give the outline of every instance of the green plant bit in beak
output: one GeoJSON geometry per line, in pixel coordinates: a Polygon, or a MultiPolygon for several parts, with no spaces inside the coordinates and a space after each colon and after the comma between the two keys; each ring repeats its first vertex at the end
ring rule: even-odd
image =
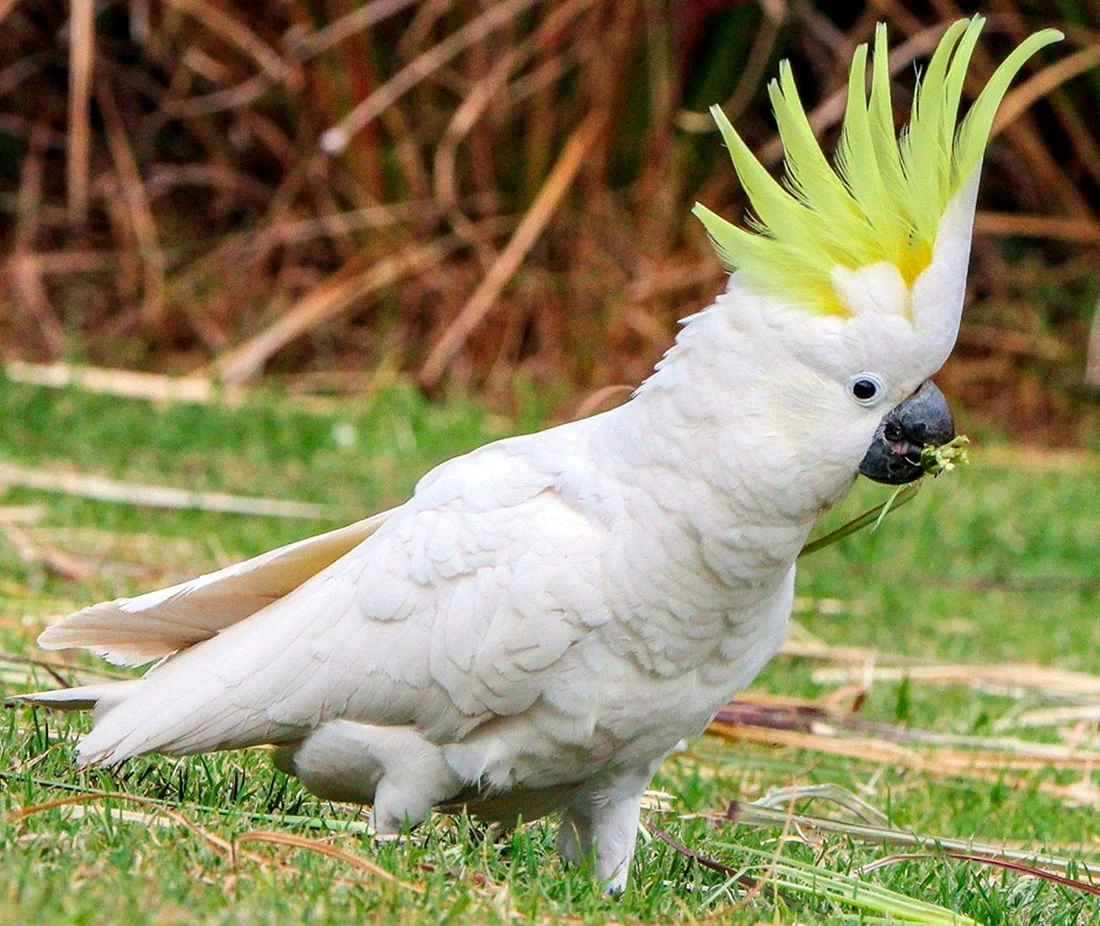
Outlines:
{"type": "Polygon", "coordinates": [[[970,442],[968,437],[964,435],[958,435],[950,441],[938,447],[927,445],[923,448],[921,455],[921,464],[926,474],[937,477],[942,473],[954,470],[956,466],[969,464],[968,446],[970,442]]]}
{"type": "MultiPolygon", "coordinates": [[[[819,551],[868,526],[874,533],[889,512],[896,510],[914,498],[922,486],[923,479],[909,484],[897,487],[884,502],[870,509],[836,529],[806,544],[800,552],[800,557],[819,551]]],[[[960,466],[969,464],[968,448],[970,441],[965,435],[959,435],[939,447],[928,445],[922,450],[921,463],[926,474],[937,478],[941,473],[952,471],[960,466]]]]}

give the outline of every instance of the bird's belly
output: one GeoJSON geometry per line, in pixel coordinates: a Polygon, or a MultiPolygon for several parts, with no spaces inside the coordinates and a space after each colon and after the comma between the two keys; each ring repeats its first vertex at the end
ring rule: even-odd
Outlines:
{"type": "Polygon", "coordinates": [[[600,677],[613,680],[609,687],[618,694],[617,700],[605,707],[599,725],[609,731],[617,742],[615,762],[644,762],[665,755],[683,739],[697,737],[732,696],[747,687],[786,639],[793,596],[793,569],[776,593],[718,622],[723,627],[700,657],[684,667],[682,672],[658,676],[637,661],[622,659],[617,672],[600,671],[600,677]]]}
{"type": "Polygon", "coordinates": [[[608,776],[643,773],[656,767],[683,740],[698,736],[732,695],[746,687],[780,646],[786,634],[790,597],[781,594],[731,651],[717,646],[710,657],[674,676],[658,676],[630,658],[594,644],[578,648],[564,659],[559,684],[548,688],[542,699],[519,717],[495,719],[456,748],[462,755],[460,775],[469,779],[475,771],[485,790],[496,792],[537,792],[608,776]]]}

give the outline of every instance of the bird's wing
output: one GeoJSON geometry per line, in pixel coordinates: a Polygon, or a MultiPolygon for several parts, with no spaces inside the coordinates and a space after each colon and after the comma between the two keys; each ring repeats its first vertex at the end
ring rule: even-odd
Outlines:
{"type": "Polygon", "coordinates": [[[412,724],[439,742],[451,742],[493,715],[520,713],[532,704],[553,677],[555,663],[575,643],[609,618],[600,580],[600,552],[607,529],[579,506],[569,480],[586,482],[585,463],[567,438],[549,441],[544,434],[494,444],[440,467],[422,481],[415,496],[368,540],[277,602],[151,670],[139,689],[101,715],[81,749],[85,761],[116,761],[144,751],[187,753],[299,738],[327,719],[346,718],[374,724],[412,724]]]}
{"type": "Polygon", "coordinates": [[[45,629],[37,641],[45,649],[87,648],[118,665],[141,665],[210,638],[218,632],[278,600],[372,535],[392,512],[386,511],[342,528],[284,546],[248,560],[174,586],[133,597],[95,604],[73,613],[45,629]]]}
{"type": "Polygon", "coordinates": [[[568,648],[611,618],[604,591],[601,560],[607,531],[591,507],[583,504],[574,485],[591,494],[596,480],[591,468],[566,452],[552,458],[521,455],[482,461],[476,480],[459,471],[444,476],[427,490],[439,498],[427,520],[397,526],[414,569],[413,584],[429,590],[427,603],[435,612],[431,635],[430,672],[463,715],[508,715],[525,711],[544,690],[547,674],[568,648]]]}

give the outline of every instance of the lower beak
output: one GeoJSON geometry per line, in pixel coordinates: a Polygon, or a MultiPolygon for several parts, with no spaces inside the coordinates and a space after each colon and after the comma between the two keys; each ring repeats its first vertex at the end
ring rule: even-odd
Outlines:
{"type": "Polygon", "coordinates": [[[871,444],[858,468],[861,474],[877,482],[896,485],[912,482],[922,475],[921,453],[925,446],[939,446],[951,440],[955,436],[953,420],[947,401],[940,390],[929,379],[912,395],[886,414],[878,426],[871,444]]]}

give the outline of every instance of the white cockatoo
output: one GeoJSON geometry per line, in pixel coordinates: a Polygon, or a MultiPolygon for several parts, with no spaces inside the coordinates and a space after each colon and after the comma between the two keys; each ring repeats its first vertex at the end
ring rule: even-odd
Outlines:
{"type": "Polygon", "coordinates": [[[950,355],[960,322],[980,167],[996,108],[1025,59],[1060,35],[1050,29],[1031,37],[1003,62],[956,131],[964,78],[983,21],[977,16],[948,28],[921,80],[907,131],[895,138],[884,28],[876,33],[869,98],[866,94],[867,46],[856,51],[835,170],[816,143],[785,62],[769,88],[785,150],[786,186],[769,176],[718,109],[715,116],[756,215],[746,232],[699,205],[695,210],[733,274],[724,295],[684,322],[675,344],[627,404],[597,416],[490,444],[432,469],[400,507],[171,588],[84,608],[44,630],[38,642],[48,649],[84,647],[119,665],[156,664],[141,678],[27,696],[38,704],[93,711],[94,727],[79,745],[80,762],[113,765],[146,752],[178,756],[271,743],[276,766],[322,798],[370,804],[378,834],[393,834],[442,807],[510,823],[560,813],[559,851],[576,864],[592,853],[596,873],[612,891],[626,887],[644,791],[661,762],[682,739],[698,735],[729,698],[746,687],[784,641],[792,604],[796,558],[817,518],[845,494],[858,474],[896,485],[920,476],[920,451],[954,436],[949,407],[929,379],[950,355]]]}

